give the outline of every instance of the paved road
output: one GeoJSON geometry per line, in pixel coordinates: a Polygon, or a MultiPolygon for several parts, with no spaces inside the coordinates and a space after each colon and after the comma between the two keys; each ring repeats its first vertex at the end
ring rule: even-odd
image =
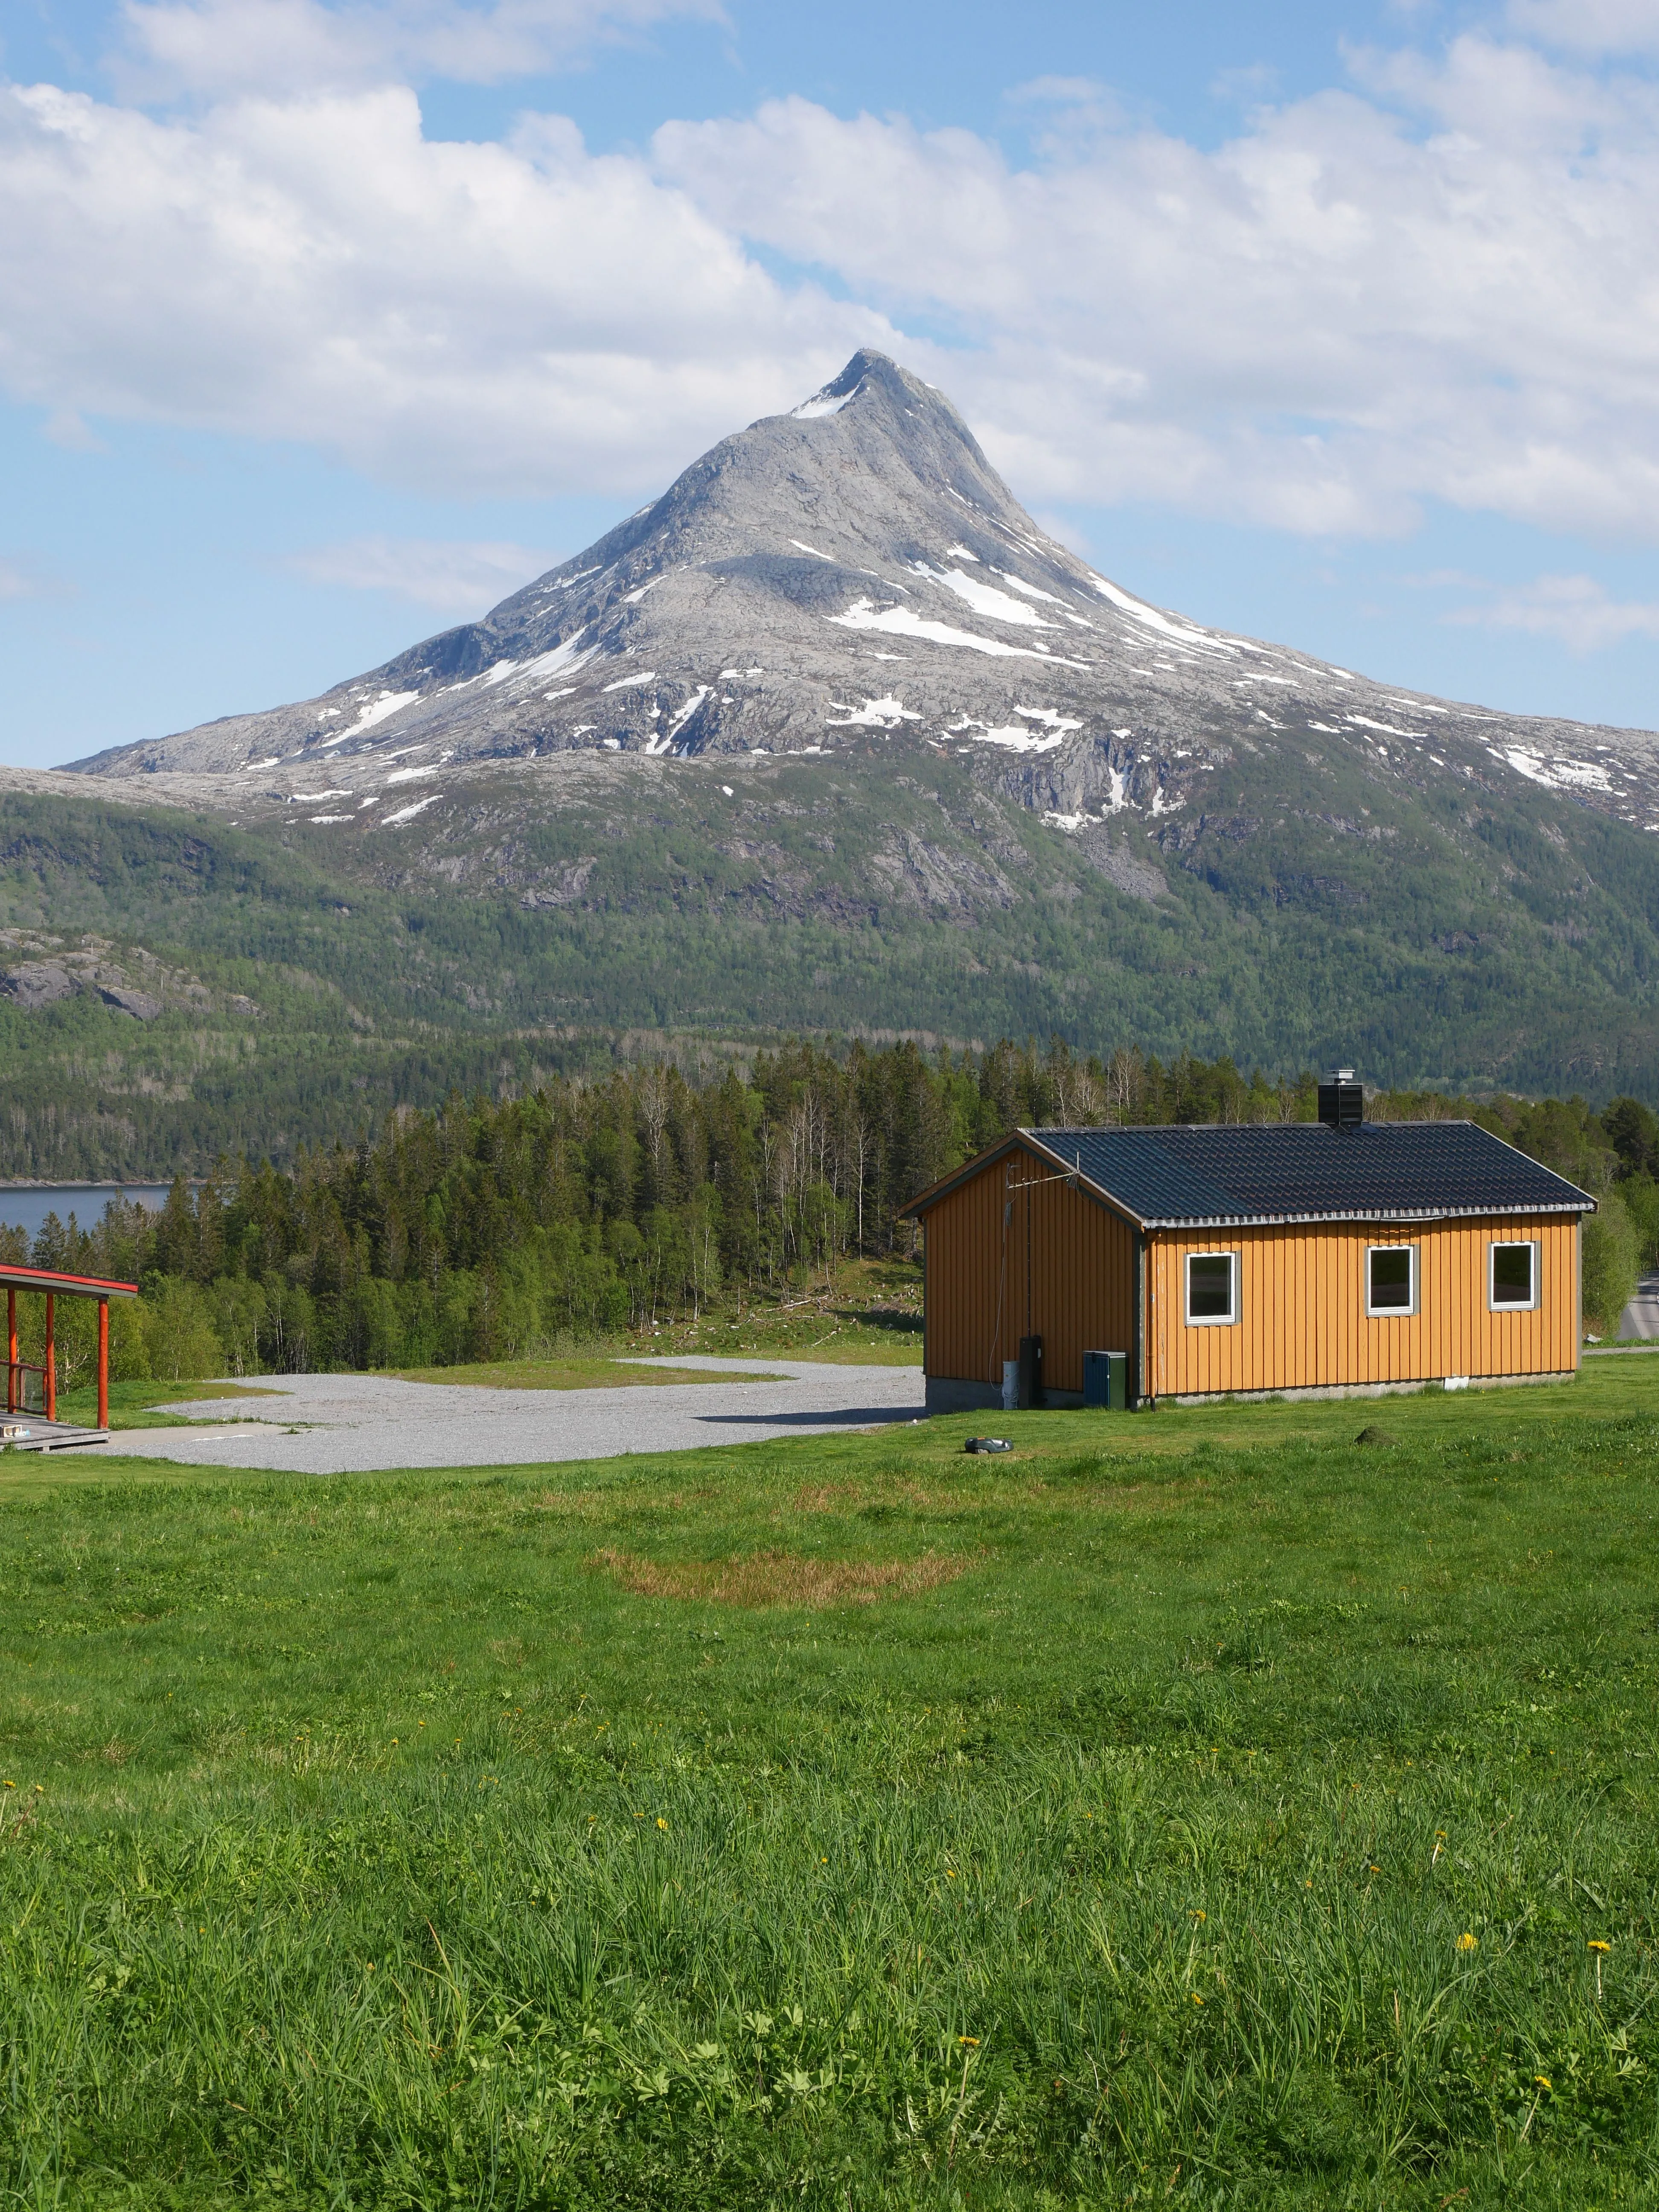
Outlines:
{"type": "Polygon", "coordinates": [[[1640,1278],[1636,1296],[1625,1309],[1617,1334],[1619,1341],[1659,1340],[1659,1274],[1650,1274],[1640,1278]]]}
{"type": "Polygon", "coordinates": [[[922,1377],[918,1369],[688,1357],[636,1363],[711,1370],[730,1382],[555,1391],[425,1383],[354,1375],[263,1376],[258,1387],[282,1392],[280,1400],[180,1402],[176,1410],[207,1422],[201,1427],[119,1432],[108,1445],[82,1448],[81,1456],[136,1454],[192,1463],[326,1474],[416,1468],[536,1464],[809,1435],[919,1419],[924,1413],[922,1377]],[[784,1376],[784,1382],[749,1379],[761,1375],[784,1376]]]}

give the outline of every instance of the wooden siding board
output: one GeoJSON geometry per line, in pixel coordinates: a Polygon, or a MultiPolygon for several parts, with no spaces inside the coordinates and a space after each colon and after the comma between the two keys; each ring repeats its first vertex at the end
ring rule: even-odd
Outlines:
{"type": "MultiPolygon", "coordinates": [[[[1417,1224],[1394,1233],[1369,1224],[1318,1224],[1237,1231],[1226,1237],[1153,1231],[1146,1239],[1144,1330],[1145,1388],[1152,1396],[1566,1371],[1577,1366],[1579,1226],[1573,1218],[1544,1217],[1417,1224]],[[1240,1253],[1241,1319],[1231,1327],[1188,1327],[1184,1317],[1184,1261],[1191,1251],[1240,1253]],[[1413,1316],[1368,1318],[1364,1313],[1364,1251],[1373,1242],[1411,1242],[1419,1250],[1419,1309],[1413,1316]],[[1487,1307],[1487,1251],[1492,1242],[1532,1237],[1540,1244],[1540,1307],[1528,1313],[1492,1313],[1487,1307]]],[[[1026,1226],[1030,1215],[1031,1266],[1030,1324],[1045,1340],[1046,1381],[1054,1390],[1080,1391],[1085,1349],[1130,1349],[1133,1340],[1133,1231],[1127,1222],[1063,1182],[1032,1155],[1018,1151],[994,1161],[931,1208],[927,1221],[926,1365],[928,1375],[996,1384],[1026,1328],[1026,1226]],[[1003,1206],[1011,1205],[1004,1252],[1003,1206]]]]}
{"type": "Polygon", "coordinates": [[[1045,1380],[1050,1389],[1081,1392],[1083,1352],[1091,1349],[1128,1350],[1133,1340],[1133,1231],[1129,1224],[1053,1174],[1047,1162],[1019,1150],[993,1161],[932,1206],[926,1216],[926,1372],[932,1376],[998,1384],[1003,1360],[1014,1358],[1027,1326],[1027,1226],[1030,1233],[1030,1328],[1044,1338],[1045,1380]],[[1003,1208],[1011,1206],[1005,1249],[1003,1208]]]}
{"type": "Polygon", "coordinates": [[[1577,1224],[1571,1218],[1544,1217],[1419,1224],[1395,1231],[1368,1224],[1307,1224],[1210,1235],[1159,1232],[1154,1241],[1156,1392],[1174,1395],[1305,1388],[1565,1371],[1577,1366],[1577,1224]],[[1184,1317],[1184,1266],[1189,1254],[1229,1250],[1240,1253],[1241,1318],[1231,1327],[1189,1326],[1184,1317]],[[1410,1243],[1419,1253],[1419,1310],[1413,1316],[1368,1317],[1364,1311],[1365,1253],[1372,1243],[1410,1243]],[[1487,1254],[1492,1243],[1528,1239],[1540,1247],[1540,1304],[1531,1311],[1492,1313],[1487,1304],[1487,1254]]]}

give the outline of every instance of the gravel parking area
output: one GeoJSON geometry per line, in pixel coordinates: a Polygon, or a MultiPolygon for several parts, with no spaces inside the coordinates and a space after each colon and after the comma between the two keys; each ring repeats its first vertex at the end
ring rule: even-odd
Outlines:
{"type": "Polygon", "coordinates": [[[565,1391],[423,1383],[355,1374],[261,1376],[258,1387],[282,1393],[280,1399],[183,1402],[173,1409],[204,1422],[199,1429],[153,1429],[120,1432],[106,1445],[86,1447],[80,1455],[139,1455],[184,1462],[324,1474],[401,1468],[534,1464],[676,1450],[825,1432],[920,1419],[924,1412],[922,1376],[917,1369],[775,1360],[733,1360],[691,1356],[637,1363],[730,1375],[731,1382],[565,1391]]]}

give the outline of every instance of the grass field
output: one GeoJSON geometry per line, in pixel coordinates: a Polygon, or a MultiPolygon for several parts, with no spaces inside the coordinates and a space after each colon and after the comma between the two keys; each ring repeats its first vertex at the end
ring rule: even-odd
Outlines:
{"type": "Polygon", "coordinates": [[[1576,1386],[1389,1401],[996,1418],[1011,1458],[962,1455],[969,1421],[592,1466],[326,1480],[0,1459],[0,2035],[3,2201],[28,2207],[1044,2207],[1140,2204],[1426,2208],[1649,2205],[1659,2189],[1659,1362],[1596,1360],[1576,1386]]]}
{"type": "MultiPolygon", "coordinates": [[[[495,1389],[563,1390],[719,1383],[731,1377],[705,1369],[642,1366],[632,1362],[659,1356],[653,1351],[635,1351],[618,1358],[602,1356],[480,1363],[394,1370],[399,1379],[448,1385],[465,1384],[495,1389]]],[[[757,1375],[755,1380],[778,1379],[757,1375]]]]}
{"type": "MultiPolygon", "coordinates": [[[[190,1425],[185,1419],[165,1410],[173,1402],[268,1400],[281,1394],[266,1386],[221,1381],[191,1382],[124,1381],[110,1384],[108,1407],[111,1431],[190,1425]]],[[[87,1384],[58,1394],[58,1419],[66,1423],[95,1425],[97,1411],[95,1384],[87,1384]]]]}
{"type": "MultiPolygon", "coordinates": [[[[917,1261],[896,1256],[884,1260],[844,1259],[838,1263],[832,1280],[746,1304],[735,1314],[722,1306],[693,1319],[665,1322],[652,1332],[651,1349],[665,1354],[690,1352],[730,1356],[785,1356],[830,1362],[921,1366],[922,1359],[922,1276],[917,1261]]],[[[626,1348],[638,1352],[642,1340],[635,1336],[626,1348]]]]}

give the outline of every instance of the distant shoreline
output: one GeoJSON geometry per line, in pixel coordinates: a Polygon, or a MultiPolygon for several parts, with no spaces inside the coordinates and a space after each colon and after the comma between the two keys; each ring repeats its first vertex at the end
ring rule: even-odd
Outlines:
{"type": "MultiPolygon", "coordinates": [[[[0,1180],[0,1191],[106,1190],[118,1193],[131,1189],[170,1188],[174,1178],[157,1177],[149,1178],[135,1177],[121,1182],[97,1182],[83,1179],[64,1182],[47,1182],[37,1180],[0,1180]]],[[[199,1188],[206,1179],[185,1178],[186,1188],[199,1188]]]]}

